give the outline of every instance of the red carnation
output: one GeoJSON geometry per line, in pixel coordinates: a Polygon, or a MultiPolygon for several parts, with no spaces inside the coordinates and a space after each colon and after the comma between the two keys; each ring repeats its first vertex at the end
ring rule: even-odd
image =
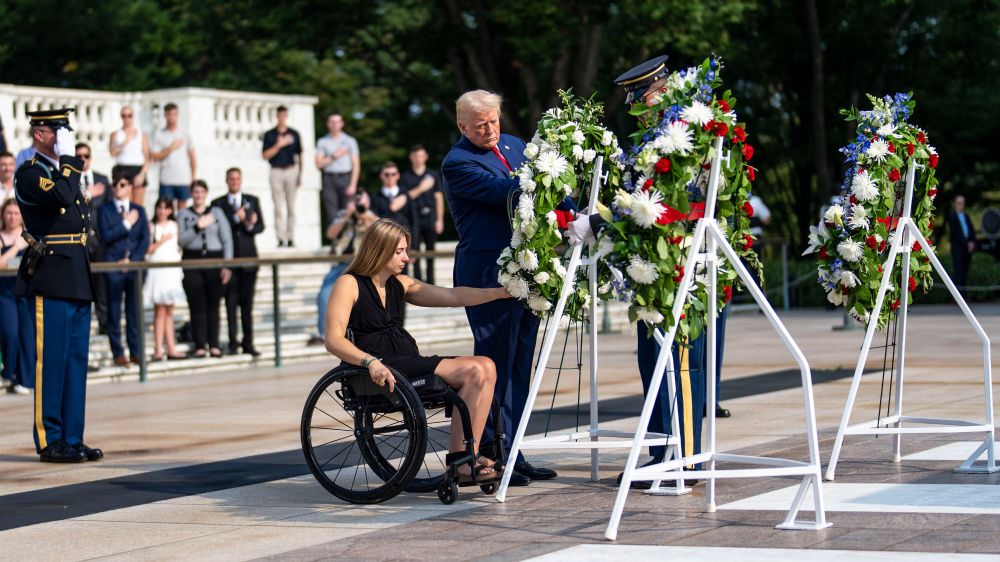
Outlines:
{"type": "Polygon", "coordinates": [[[908,155],[912,156],[913,155],[915,151],[915,147],[912,143],[908,143],[907,146],[907,151],[908,155]]]}
{"type": "Polygon", "coordinates": [[[684,267],[679,265],[675,265],[675,271],[677,271],[677,274],[673,277],[673,281],[676,283],[680,282],[684,275],[684,267]]]}
{"type": "Polygon", "coordinates": [[[895,310],[899,308],[900,304],[900,300],[898,299],[896,299],[896,300],[892,302],[890,306],[892,310],[895,310]]]}
{"type": "Polygon", "coordinates": [[[736,139],[740,142],[744,142],[747,137],[745,130],[741,127],[738,126],[733,128],[733,134],[736,139]]]}
{"type": "Polygon", "coordinates": [[[748,166],[747,169],[748,180],[753,181],[756,179],[756,173],[754,168],[748,166]]]}
{"type": "Polygon", "coordinates": [[[878,242],[875,236],[868,236],[866,239],[866,245],[871,249],[876,249],[878,245],[878,242]]]}
{"type": "Polygon", "coordinates": [[[912,246],[911,249],[911,251],[915,252],[920,251],[920,245],[918,241],[915,241],[912,246]]]}
{"type": "Polygon", "coordinates": [[[686,319],[686,314],[683,314],[683,312],[679,318],[679,320],[683,320],[686,319]]]}
{"type": "Polygon", "coordinates": [[[884,252],[887,246],[887,243],[884,239],[879,245],[879,253],[884,252]]]}
{"type": "Polygon", "coordinates": [[[879,273],[882,273],[883,271],[882,265],[881,264],[877,264],[876,266],[879,273]]]}
{"type": "Polygon", "coordinates": [[[890,182],[894,182],[894,183],[899,181],[901,175],[898,169],[894,168],[893,168],[888,175],[888,179],[890,182]]]}
{"type": "Polygon", "coordinates": [[[857,199],[855,195],[852,194],[849,199],[850,203],[853,205],[857,203],[857,199]]]}
{"type": "Polygon", "coordinates": [[[754,149],[752,145],[748,143],[744,145],[742,151],[743,157],[745,161],[749,162],[752,158],[754,154],[754,149]]]}
{"type": "Polygon", "coordinates": [[[820,247],[819,255],[821,259],[828,259],[829,255],[826,246],[821,246],[823,247],[820,247]]]}
{"type": "Polygon", "coordinates": [[[665,158],[661,158],[656,162],[655,167],[656,172],[661,174],[669,172],[671,168],[671,161],[667,158],[663,157],[665,158]]]}
{"type": "Polygon", "coordinates": [[[895,146],[891,143],[889,143],[888,146],[888,151],[891,153],[895,153],[896,151],[895,146]]]}
{"type": "Polygon", "coordinates": [[[754,240],[749,234],[744,234],[744,239],[743,250],[748,250],[753,246],[754,240]]]}
{"type": "Polygon", "coordinates": [[[729,129],[727,123],[721,122],[716,122],[714,129],[716,136],[724,137],[728,132],[729,129]]]}
{"type": "Polygon", "coordinates": [[[936,168],[938,164],[939,158],[940,157],[936,154],[931,154],[929,158],[929,164],[931,168],[936,168]]]}
{"type": "Polygon", "coordinates": [[[929,190],[928,191],[928,196],[933,197],[938,193],[938,189],[936,187],[929,190]]]}
{"type": "Polygon", "coordinates": [[[704,170],[708,170],[711,168],[711,164],[707,162],[702,164],[701,165],[702,169],[704,170]]]}
{"type": "Polygon", "coordinates": [[[647,178],[642,187],[643,191],[647,191],[652,188],[653,184],[653,180],[651,178],[647,178]]]}
{"type": "Polygon", "coordinates": [[[707,132],[713,130],[716,124],[716,122],[714,119],[709,121],[703,125],[703,130],[707,132]]]}
{"type": "Polygon", "coordinates": [[[752,205],[749,201],[745,201],[742,206],[742,209],[744,213],[748,218],[752,218],[754,215],[754,209],[752,205]]]}
{"type": "Polygon", "coordinates": [[[848,295],[850,292],[850,288],[846,286],[842,286],[840,287],[842,295],[848,295]]]}
{"type": "Polygon", "coordinates": [[[924,144],[927,140],[925,135],[924,132],[920,131],[921,132],[918,132],[917,138],[918,142],[924,144]]]}
{"type": "Polygon", "coordinates": [[[683,236],[678,236],[674,237],[668,238],[668,240],[671,244],[676,245],[680,244],[683,240],[683,236]]]}
{"type": "Polygon", "coordinates": [[[917,282],[915,278],[911,276],[908,280],[908,288],[909,292],[913,292],[916,290],[917,286],[917,282]]]}
{"type": "Polygon", "coordinates": [[[718,102],[719,107],[722,112],[727,113],[729,112],[731,108],[730,107],[728,103],[724,100],[720,99],[718,102]]]}
{"type": "Polygon", "coordinates": [[[733,290],[731,286],[724,286],[723,288],[724,298],[724,302],[728,303],[731,299],[732,298],[733,290]]]}

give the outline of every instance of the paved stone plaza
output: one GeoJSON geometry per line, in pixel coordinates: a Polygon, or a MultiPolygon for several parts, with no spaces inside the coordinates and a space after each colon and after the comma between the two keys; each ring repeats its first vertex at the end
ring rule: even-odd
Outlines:
{"type": "MultiPolygon", "coordinates": [[[[777,531],[798,481],[788,478],[719,480],[717,513],[705,513],[705,484],[683,497],[655,497],[632,491],[614,544],[602,539],[617,490],[614,479],[624,464],[625,452],[601,453],[601,481],[589,481],[589,455],[583,451],[541,451],[528,456],[532,462],[558,469],[561,478],[510,490],[506,504],[463,488],[458,503],[444,507],[433,494],[405,494],[378,506],[351,506],[328,494],[308,472],[300,449],[298,428],[303,402],[314,381],[335,363],[330,362],[165,378],[146,383],[97,384],[89,387],[87,444],[104,448],[107,457],[100,462],[69,466],[38,463],[31,442],[32,399],[24,396],[0,395],[0,560],[242,560],[262,558],[281,560],[594,560],[767,560],[808,558],[812,560],[1000,560],[1000,475],[961,475],[952,471],[977,444],[975,435],[921,435],[904,437],[902,463],[891,463],[891,437],[848,437],[834,482],[824,484],[829,529],[818,531],[777,531]]],[[[799,372],[761,314],[737,313],[729,319],[722,398],[734,417],[718,421],[719,450],[806,460],[799,372]]],[[[982,352],[957,307],[916,307],[911,312],[904,407],[907,414],[982,420],[982,352]]],[[[831,330],[842,321],[838,313],[812,310],[785,314],[787,326],[811,362],[823,460],[828,461],[863,332],[831,330]]],[[[634,334],[601,335],[601,412],[605,427],[634,431],[642,397],[635,365],[634,334]]],[[[555,377],[548,374],[530,430],[540,434],[547,424],[561,431],[576,425],[576,372],[563,373],[551,420],[547,419],[555,377]]],[[[881,371],[865,376],[852,421],[875,419],[879,402],[881,371]]],[[[988,334],[1000,338],[1000,306],[980,306],[975,309],[988,334]]],[[[468,354],[471,345],[424,350],[445,354],[468,354]]],[[[882,368],[882,350],[874,350],[868,368],[882,368]]]]}

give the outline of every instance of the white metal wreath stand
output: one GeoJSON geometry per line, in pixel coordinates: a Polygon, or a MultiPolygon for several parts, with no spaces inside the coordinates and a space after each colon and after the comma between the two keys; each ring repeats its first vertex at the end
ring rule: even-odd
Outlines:
{"type": "MultiPolygon", "coordinates": [[[[730,157],[722,155],[722,137],[715,144],[704,217],[698,221],[680,285],[675,296],[672,313],[678,319],[692,290],[692,281],[697,265],[704,264],[707,268],[708,282],[706,335],[707,351],[707,373],[715,373],[716,350],[715,346],[718,252],[722,251],[768,319],[798,364],[801,374],[809,453],[809,462],[786,459],[718,453],[716,449],[715,418],[715,384],[706,384],[707,424],[706,452],[686,457],[682,456],[654,465],[637,467],[640,449],[644,444],[647,425],[651,416],[659,387],[671,357],[671,345],[679,325],[675,322],[662,340],[649,391],[646,397],[605,537],[610,540],[616,539],[619,522],[633,481],[653,481],[653,491],[657,490],[661,480],[678,480],[687,477],[707,479],[707,511],[715,512],[715,478],[803,476],[801,483],[784,521],[777,528],[815,530],[831,526],[826,522],[821,485],[821,466],[818,446],[810,368],[805,357],[783,325],[767,299],[733,249],[714,217],[722,162],[730,157]],[[815,513],[815,521],[801,521],[796,518],[811,487],[813,494],[815,513]],[[716,469],[716,462],[730,462],[760,466],[762,468],[716,469]],[[683,471],[684,466],[707,463],[707,469],[683,471]],[[700,253],[701,244],[707,241],[707,252],[700,253]]],[[[677,427],[677,408],[673,412],[672,427],[677,427]]],[[[673,381],[673,365],[667,373],[668,381],[673,381]]]]}
{"type": "MultiPolygon", "coordinates": [[[[589,247],[587,259],[581,259],[582,244],[575,244],[572,249],[562,290],[544,336],[541,352],[539,356],[523,414],[512,443],[507,462],[507,466],[512,468],[519,452],[528,449],[589,449],[591,453],[591,480],[596,481],[600,479],[598,449],[628,448],[633,446],[633,433],[600,429],[598,411],[598,380],[597,331],[593,327],[589,332],[589,365],[590,387],[589,430],[557,434],[531,440],[525,440],[525,434],[563,316],[568,299],[575,289],[576,273],[580,267],[588,267],[589,292],[592,296],[589,313],[590,322],[597,317],[597,260],[592,256],[596,253],[592,243],[589,247]]],[[[680,444],[679,438],[657,433],[649,433],[642,441],[643,446],[665,445],[671,454],[679,454],[680,444]]],[[[598,157],[595,164],[589,200],[589,209],[595,208],[600,187],[607,177],[603,173],[603,157],[598,157]]],[[[495,498],[500,502],[504,501],[513,470],[506,470],[503,476],[495,498]]],[[[672,435],[679,435],[679,425],[675,418],[671,430],[672,435]]],[[[683,491],[683,479],[677,483],[683,491]]]]}
{"type": "Polygon", "coordinates": [[[898,254],[903,256],[901,267],[901,286],[907,291],[910,268],[910,255],[914,239],[930,260],[934,269],[943,281],[982,343],[985,422],[917,417],[903,415],[903,390],[905,345],[908,305],[905,293],[901,296],[896,337],[898,360],[895,375],[896,402],[893,414],[880,420],[848,426],[862,376],[878,321],[878,314],[873,312],[869,321],[829,464],[825,476],[827,480],[834,480],[836,467],[845,435],[867,435],[892,434],[893,462],[900,462],[901,434],[985,433],[984,441],[955,471],[961,473],[992,473],[1000,470],[995,458],[994,443],[994,419],[992,398],[991,349],[989,338],[911,217],[911,209],[915,177],[915,162],[911,158],[907,171],[903,210],[895,231],[889,256],[883,265],[883,274],[873,311],[881,311],[898,254]],[[925,424],[921,427],[902,427],[903,422],[925,424]],[[985,464],[976,462],[985,453],[987,458],[985,464]]]}

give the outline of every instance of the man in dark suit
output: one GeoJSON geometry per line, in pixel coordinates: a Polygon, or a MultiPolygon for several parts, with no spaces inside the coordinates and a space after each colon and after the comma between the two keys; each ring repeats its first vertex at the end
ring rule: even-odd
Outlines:
{"type": "Polygon", "coordinates": [[[965,212],[965,197],[957,194],[953,200],[952,211],[949,215],[948,220],[953,268],[952,279],[964,298],[966,295],[966,288],[972,255],[976,247],[976,233],[971,220],[965,212]]]}
{"type": "MultiPolygon", "coordinates": [[[[242,171],[234,167],[226,171],[227,195],[213,200],[212,205],[223,210],[228,218],[231,226],[233,235],[234,258],[258,257],[255,237],[265,230],[259,200],[254,196],[242,193],[242,171]]],[[[239,308],[242,324],[242,351],[255,357],[261,356],[253,344],[253,303],[258,267],[250,268],[235,268],[227,288],[225,297],[229,335],[229,354],[238,353],[236,315],[239,308]]]]}
{"type": "MultiPolygon", "coordinates": [[[[499,286],[497,260],[503,248],[509,245],[513,234],[509,214],[512,196],[520,184],[512,172],[523,164],[525,144],[520,138],[500,133],[500,96],[482,89],[463,94],[457,101],[457,124],[462,136],[445,157],[442,166],[445,192],[459,236],[454,267],[454,285],[484,288],[499,286]]],[[[465,308],[475,339],[474,354],[487,356],[494,361],[497,371],[495,395],[501,406],[508,446],[520,422],[528,394],[539,319],[516,300],[505,299],[465,308]]],[[[519,454],[510,485],[526,485],[531,479],[542,480],[557,477],[552,469],[534,467],[519,454]]],[[[482,440],[484,454],[490,456],[488,445],[493,439],[491,422],[487,424],[482,440]]]]}
{"type": "MultiPolygon", "coordinates": [[[[119,177],[112,188],[112,198],[98,208],[98,233],[104,245],[103,261],[124,264],[144,261],[150,242],[149,223],[143,206],[131,202],[132,178],[119,177]]],[[[106,292],[108,305],[108,318],[107,331],[115,365],[126,366],[130,363],[138,364],[143,351],[138,328],[137,305],[144,296],[136,287],[136,280],[143,272],[134,271],[110,271],[105,273],[106,292]],[[122,295],[125,299],[126,337],[130,358],[125,357],[121,339],[122,295]]]]}
{"type": "Polygon", "coordinates": [[[30,248],[21,261],[14,289],[15,295],[29,298],[32,307],[37,358],[36,363],[34,434],[36,449],[42,462],[68,462],[95,461],[104,456],[100,449],[88,447],[83,443],[90,319],[93,290],[89,260],[85,245],[91,217],[79,184],[83,162],[75,157],[75,140],[69,125],[69,109],[29,112],[30,130],[35,156],[22,165],[15,175],[15,195],[19,203],[30,248]]]}
{"type": "MultiPolygon", "coordinates": [[[[92,214],[95,218],[88,233],[87,247],[91,263],[103,261],[103,244],[97,231],[96,218],[99,208],[110,198],[111,184],[108,177],[92,170],[92,151],[88,143],[76,143],[75,150],[76,157],[82,160],[84,164],[81,176],[81,188],[86,192],[90,199],[89,206],[92,214]]],[[[107,299],[104,275],[95,275],[93,279],[95,290],[95,310],[97,317],[100,334],[107,334],[107,299]]]]}

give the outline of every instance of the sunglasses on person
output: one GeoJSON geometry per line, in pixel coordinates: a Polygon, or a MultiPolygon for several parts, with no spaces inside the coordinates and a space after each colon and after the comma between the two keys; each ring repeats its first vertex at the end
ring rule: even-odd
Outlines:
{"type": "Polygon", "coordinates": [[[385,177],[393,177],[401,175],[398,173],[400,172],[384,172],[381,174],[385,177]]]}

